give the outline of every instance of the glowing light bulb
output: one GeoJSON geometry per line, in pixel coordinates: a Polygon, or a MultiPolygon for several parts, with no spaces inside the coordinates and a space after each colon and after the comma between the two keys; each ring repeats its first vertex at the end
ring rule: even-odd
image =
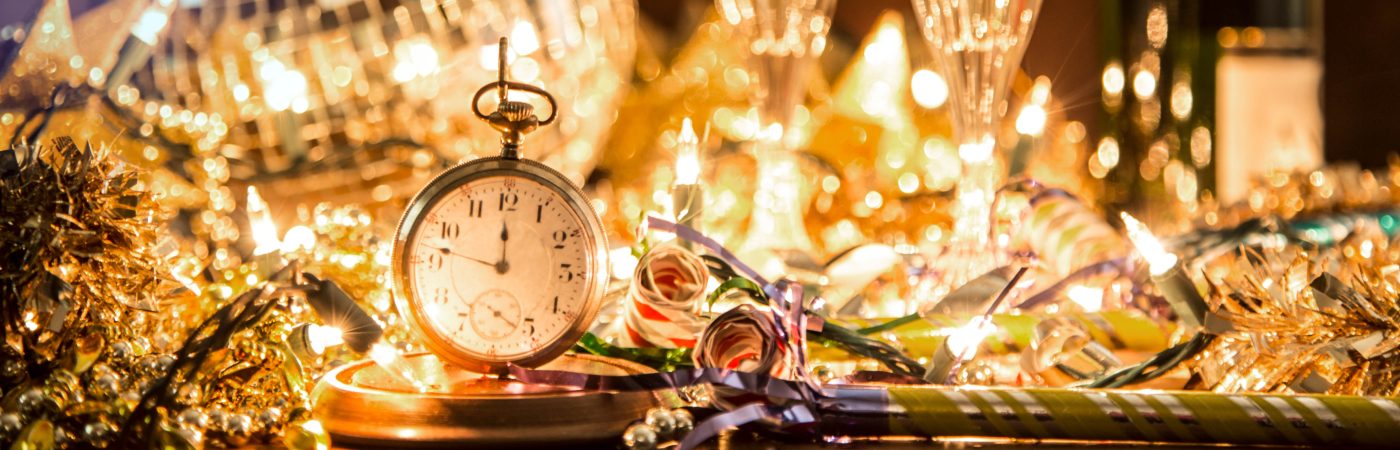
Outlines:
{"type": "Polygon", "coordinates": [[[1047,120],[1046,110],[1038,104],[1031,103],[1025,105],[1019,114],[1015,124],[1017,131],[1022,134],[1033,135],[1039,136],[1043,131],[1047,120]]]}
{"type": "Polygon", "coordinates": [[[308,227],[303,225],[298,225],[289,229],[284,235],[282,239],[280,248],[283,253],[292,253],[300,251],[311,251],[315,246],[317,238],[315,232],[308,227]]]}
{"type": "Polygon", "coordinates": [[[281,243],[278,237],[278,231],[275,224],[271,218],[270,211],[255,187],[249,185],[247,196],[247,212],[256,246],[254,251],[254,255],[264,255],[276,252],[281,249],[281,243]]]}
{"type": "Polygon", "coordinates": [[[1146,226],[1124,211],[1121,216],[1127,230],[1128,237],[1138,251],[1148,261],[1150,273],[1155,276],[1159,276],[1171,271],[1178,261],[1177,256],[1167,251],[1156,237],[1150,231],[1146,226]]]}
{"type": "Polygon", "coordinates": [[[419,77],[424,77],[438,73],[440,66],[440,60],[438,52],[426,39],[420,37],[399,42],[396,46],[395,53],[398,61],[392,71],[393,78],[399,82],[406,82],[419,77]]]}
{"type": "Polygon", "coordinates": [[[677,142],[676,178],[675,185],[690,185],[697,184],[700,171],[698,152],[699,139],[694,130],[691,119],[687,117],[683,121],[681,130],[677,142]]]}
{"type": "Polygon", "coordinates": [[[621,247],[610,251],[609,260],[611,263],[612,275],[614,278],[626,280],[632,278],[639,262],[639,260],[628,247],[621,247]]]}
{"type": "Polygon", "coordinates": [[[344,343],[344,331],[337,327],[314,324],[309,324],[307,330],[309,342],[312,350],[318,354],[323,354],[327,349],[344,343]]]}
{"type": "Polygon", "coordinates": [[[158,7],[153,7],[146,10],[141,16],[131,30],[131,34],[139,39],[148,45],[155,45],[159,34],[167,25],[169,21],[170,12],[158,7]]]}
{"type": "Polygon", "coordinates": [[[532,24],[524,21],[521,21],[516,23],[511,32],[510,43],[513,49],[520,55],[528,55],[539,49],[539,42],[536,31],[532,24]]]}
{"type": "Polygon", "coordinates": [[[1097,312],[1102,309],[1104,293],[1103,288],[1097,288],[1080,285],[1071,285],[1066,292],[1066,296],[1072,301],[1077,304],[1086,312],[1097,312]]]}
{"type": "Polygon", "coordinates": [[[996,329],[987,316],[977,316],[961,327],[955,329],[946,339],[945,344],[950,352],[959,360],[965,361],[975,356],[982,342],[996,329]]]}
{"type": "Polygon", "coordinates": [[[377,364],[384,366],[392,365],[398,357],[398,352],[390,345],[383,343],[376,343],[371,349],[368,356],[377,364]]]}
{"type": "Polygon", "coordinates": [[[1031,103],[1039,105],[1046,105],[1049,100],[1051,92],[1051,82],[1049,77],[1043,75],[1036,78],[1030,93],[1028,97],[1031,103]]]}
{"type": "Polygon", "coordinates": [[[369,358],[382,369],[420,392],[427,392],[427,386],[419,380],[409,368],[407,363],[393,346],[381,342],[373,345],[369,352],[369,358]]]}

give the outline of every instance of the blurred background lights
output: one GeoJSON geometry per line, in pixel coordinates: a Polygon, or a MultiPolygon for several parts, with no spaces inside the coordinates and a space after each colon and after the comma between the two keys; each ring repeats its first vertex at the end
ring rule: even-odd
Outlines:
{"type": "Polygon", "coordinates": [[[933,109],[941,107],[947,100],[949,93],[949,88],[945,80],[936,72],[926,69],[920,69],[913,74],[911,81],[911,89],[915,100],[918,105],[927,109],[933,109]]]}

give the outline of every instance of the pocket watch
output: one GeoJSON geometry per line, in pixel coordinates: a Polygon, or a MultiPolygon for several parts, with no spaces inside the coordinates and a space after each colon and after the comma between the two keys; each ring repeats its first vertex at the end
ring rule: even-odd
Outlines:
{"type": "Polygon", "coordinates": [[[472,112],[502,134],[500,156],[473,160],[451,168],[430,181],[410,202],[396,230],[392,256],[396,307],[428,349],[447,362],[480,373],[503,373],[511,364],[535,368],[561,355],[580,338],[596,316],[607,283],[607,256],[604,227],[581,190],[560,173],[543,164],[521,157],[520,145],[523,135],[554,121],[558,113],[556,99],[540,87],[506,80],[506,39],[501,38],[498,81],[480,88],[472,99],[472,112]],[[551,109],[546,119],[537,118],[530,103],[511,99],[512,90],[535,94],[547,101],[551,109]],[[480,102],[492,90],[500,100],[496,112],[483,114],[480,102]]]}

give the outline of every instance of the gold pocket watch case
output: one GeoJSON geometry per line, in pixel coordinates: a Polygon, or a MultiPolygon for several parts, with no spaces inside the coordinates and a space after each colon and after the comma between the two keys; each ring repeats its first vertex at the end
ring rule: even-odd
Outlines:
{"type": "MultiPolygon", "coordinates": [[[[349,364],[327,374],[312,393],[317,400],[315,416],[331,434],[334,444],[355,447],[459,447],[463,445],[495,448],[560,444],[614,444],[626,427],[658,403],[653,393],[581,391],[571,387],[537,385],[473,373],[442,363],[429,353],[405,356],[403,363],[420,373],[441,370],[446,384],[420,393],[368,360],[349,364]]],[[[631,362],[588,355],[567,354],[544,365],[543,369],[606,375],[633,375],[651,372],[649,368],[631,362]]]]}

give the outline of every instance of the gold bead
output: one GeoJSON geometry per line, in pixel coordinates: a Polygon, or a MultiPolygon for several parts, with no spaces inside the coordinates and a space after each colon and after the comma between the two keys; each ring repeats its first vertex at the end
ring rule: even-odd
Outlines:
{"type": "Polygon", "coordinates": [[[635,424],[625,429],[623,437],[624,445],[630,450],[650,450],[655,449],[658,443],[658,437],[655,431],[645,424],[635,424]]]}
{"type": "Polygon", "coordinates": [[[11,450],[51,450],[56,448],[55,441],[55,428],[52,423],[45,419],[37,419],[25,426],[11,446],[11,450]]]}
{"type": "Polygon", "coordinates": [[[330,446],[330,437],[320,422],[313,419],[293,423],[288,425],[282,439],[282,444],[291,450],[327,450],[330,446]]]}
{"type": "Polygon", "coordinates": [[[648,410],[645,416],[645,421],[646,425],[652,428],[660,438],[664,438],[668,437],[674,432],[675,424],[675,420],[668,409],[664,408],[653,408],[648,410]]]}

